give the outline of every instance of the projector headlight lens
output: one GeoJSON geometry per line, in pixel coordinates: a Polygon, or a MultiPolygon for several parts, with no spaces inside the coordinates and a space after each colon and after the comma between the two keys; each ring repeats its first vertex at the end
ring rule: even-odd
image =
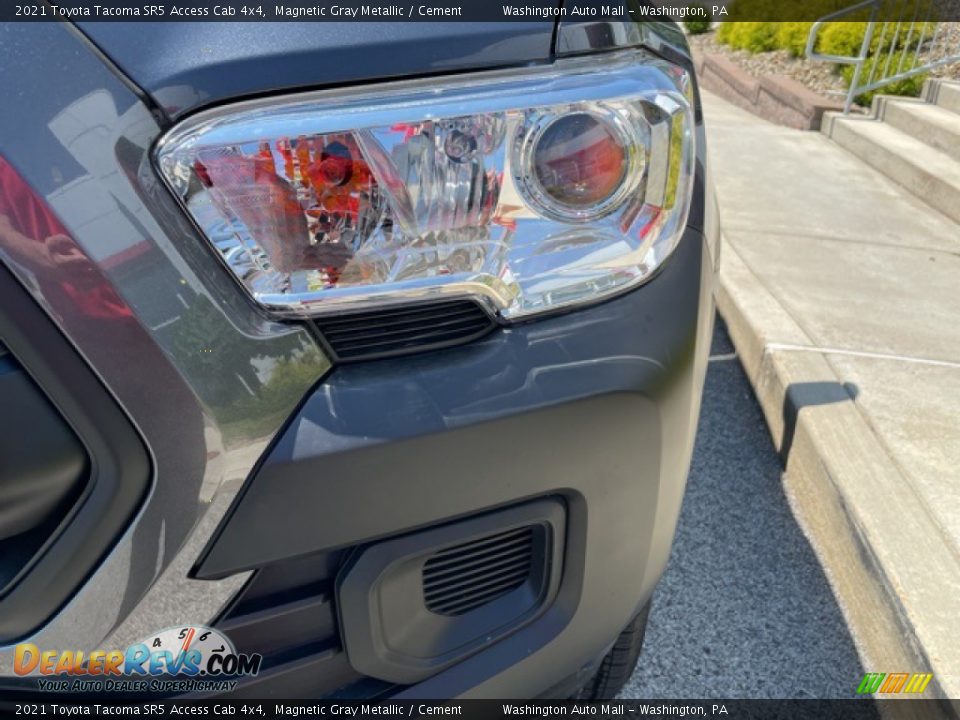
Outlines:
{"type": "Polygon", "coordinates": [[[517,166],[516,182],[527,203],[541,214],[561,221],[580,222],[598,218],[615,210],[636,191],[636,185],[642,177],[646,153],[646,119],[597,104],[589,112],[572,107],[560,114],[535,115],[519,135],[521,160],[517,166]]]}
{"type": "Polygon", "coordinates": [[[536,142],[534,153],[534,166],[536,177],[548,196],[562,205],[575,208],[591,208],[610,198],[622,184],[626,174],[629,149],[626,141],[618,137],[612,129],[593,115],[586,113],[574,113],[557,119],[548,125],[536,142]]]}
{"type": "Polygon", "coordinates": [[[171,131],[158,146],[157,160],[163,176],[245,289],[269,310],[287,316],[319,315],[342,308],[395,304],[437,296],[472,295],[506,320],[598,300],[643,282],[664,261],[679,240],[688,209],[694,157],[689,78],[682,69],[638,51],[558,62],[550,67],[255,101],[202,113],[171,131]]]}

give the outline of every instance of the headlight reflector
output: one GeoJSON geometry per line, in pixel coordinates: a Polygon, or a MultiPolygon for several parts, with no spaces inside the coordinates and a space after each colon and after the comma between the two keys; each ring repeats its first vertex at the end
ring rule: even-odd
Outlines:
{"type": "Polygon", "coordinates": [[[265,307],[284,315],[318,315],[340,308],[400,303],[437,296],[472,295],[507,320],[601,299],[646,280],[672,251],[685,224],[693,172],[693,138],[688,76],[682,69],[638,51],[563,61],[541,68],[256,101],[202,113],[171,131],[158,146],[157,159],[162,174],[242,285],[265,307]]]}

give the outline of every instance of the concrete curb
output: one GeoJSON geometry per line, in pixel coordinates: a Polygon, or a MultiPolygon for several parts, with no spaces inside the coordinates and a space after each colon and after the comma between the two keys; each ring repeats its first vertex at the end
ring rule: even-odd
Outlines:
{"type": "Polygon", "coordinates": [[[774,75],[756,78],[725,57],[714,53],[694,53],[694,59],[700,85],[738,106],[774,123],[802,130],[819,130],[825,112],[842,110],[842,103],[826,100],[798,82],[784,76],[774,75]]]}
{"type": "MultiPolygon", "coordinates": [[[[943,605],[943,595],[960,586],[960,563],[929,514],[854,403],[823,354],[726,240],[716,300],[786,467],[784,483],[793,511],[819,556],[863,655],[866,670],[882,672],[934,672],[934,678],[923,697],[960,698],[960,676],[956,675],[957,648],[950,649],[950,636],[955,636],[960,600],[943,605]]],[[[897,703],[896,717],[911,717],[910,703],[897,703]]],[[[944,717],[956,717],[945,704],[944,717]]]]}

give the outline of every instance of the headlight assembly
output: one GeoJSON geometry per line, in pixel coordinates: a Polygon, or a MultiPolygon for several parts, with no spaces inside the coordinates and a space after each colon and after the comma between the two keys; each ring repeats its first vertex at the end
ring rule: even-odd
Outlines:
{"type": "Polygon", "coordinates": [[[670,255],[684,227],[691,189],[694,156],[689,77],[684,70],[642,52],[634,51],[560,61],[550,66],[306,94],[248,102],[201,113],[172,130],[158,146],[156,158],[164,177],[238,280],[259,304],[282,316],[314,316],[334,311],[455,295],[476,297],[506,321],[598,300],[641,283],[670,255]]]}

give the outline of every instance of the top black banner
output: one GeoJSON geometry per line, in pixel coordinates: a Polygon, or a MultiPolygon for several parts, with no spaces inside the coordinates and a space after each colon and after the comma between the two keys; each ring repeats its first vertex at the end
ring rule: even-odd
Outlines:
{"type": "Polygon", "coordinates": [[[707,19],[715,21],[812,22],[839,12],[836,21],[882,20],[908,23],[917,19],[928,21],[960,21],[960,0],[749,0],[413,0],[374,1],[366,0],[146,0],[1,0],[0,21],[13,22],[274,22],[520,22],[552,20],[571,22],[653,22],[707,19]]]}

